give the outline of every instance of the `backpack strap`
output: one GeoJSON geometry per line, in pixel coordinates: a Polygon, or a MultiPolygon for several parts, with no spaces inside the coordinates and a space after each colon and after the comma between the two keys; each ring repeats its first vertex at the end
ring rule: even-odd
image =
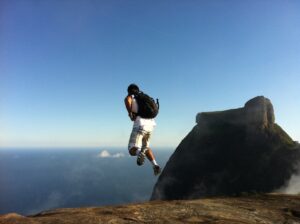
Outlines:
{"type": "Polygon", "coordinates": [[[139,94],[143,94],[143,92],[141,91],[136,92],[138,93],[133,94],[136,98],[139,94]]]}

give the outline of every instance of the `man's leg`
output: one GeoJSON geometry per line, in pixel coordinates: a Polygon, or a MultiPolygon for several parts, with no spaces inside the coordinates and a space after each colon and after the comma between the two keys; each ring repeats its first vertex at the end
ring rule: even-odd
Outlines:
{"type": "Polygon", "coordinates": [[[155,159],[155,157],[151,149],[152,148],[147,147],[149,148],[146,150],[146,156],[148,160],[153,164],[151,165],[158,165],[155,159]]]}
{"type": "Polygon", "coordinates": [[[141,166],[142,165],[144,164],[145,154],[145,152],[141,150],[142,144],[143,139],[146,132],[140,127],[134,127],[131,134],[128,147],[129,150],[129,154],[132,156],[137,156],[137,165],[141,166]]]}
{"type": "Polygon", "coordinates": [[[142,142],[142,151],[145,151],[146,156],[148,160],[152,163],[155,176],[156,175],[157,175],[161,172],[161,168],[160,167],[157,163],[155,159],[155,157],[152,151],[149,147],[151,132],[147,132],[143,137],[142,142]]]}
{"type": "Polygon", "coordinates": [[[142,140],[143,136],[141,134],[139,130],[139,128],[133,128],[132,132],[131,133],[128,146],[129,154],[132,156],[136,156],[140,153],[141,149],[140,148],[142,144],[142,140]]]}
{"type": "Polygon", "coordinates": [[[137,165],[141,166],[142,165],[144,164],[146,154],[144,153],[146,153],[146,149],[144,144],[144,140],[147,134],[147,132],[142,129],[144,128],[140,127],[139,132],[139,136],[141,136],[140,140],[141,138],[140,144],[141,142],[141,148],[140,152],[137,152],[137,165]]]}

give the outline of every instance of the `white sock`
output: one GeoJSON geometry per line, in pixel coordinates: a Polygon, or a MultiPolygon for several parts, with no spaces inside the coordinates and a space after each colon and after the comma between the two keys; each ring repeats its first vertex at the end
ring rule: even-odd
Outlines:
{"type": "Polygon", "coordinates": [[[155,159],[151,161],[152,165],[154,166],[158,165],[155,159]]]}
{"type": "Polygon", "coordinates": [[[136,151],[136,156],[138,156],[141,151],[142,150],[138,148],[136,151]]]}

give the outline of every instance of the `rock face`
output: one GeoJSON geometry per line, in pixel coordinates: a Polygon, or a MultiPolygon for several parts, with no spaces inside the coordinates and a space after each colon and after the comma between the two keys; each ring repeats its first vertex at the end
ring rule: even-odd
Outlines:
{"type": "Polygon", "coordinates": [[[300,196],[280,195],[256,195],[249,197],[250,196],[226,198],[227,197],[194,200],[168,201],[154,201],[145,203],[116,206],[81,208],[75,208],[59,209],[43,212],[36,215],[26,217],[15,214],[0,215],[0,224],[81,224],[134,223],[168,223],[172,224],[187,223],[197,223],[208,224],[212,223],[227,224],[254,224],[258,223],[275,224],[300,224],[300,196]]]}
{"type": "Polygon", "coordinates": [[[293,141],[275,122],[274,110],[270,100],[262,96],[259,96],[248,101],[243,108],[241,108],[218,112],[213,112],[199,113],[196,118],[197,125],[192,130],[181,142],[167,163],[154,188],[151,199],[156,200],[192,199],[210,196],[225,195],[238,195],[244,192],[270,192],[282,186],[296,170],[295,166],[300,160],[300,148],[299,144],[293,141]]]}

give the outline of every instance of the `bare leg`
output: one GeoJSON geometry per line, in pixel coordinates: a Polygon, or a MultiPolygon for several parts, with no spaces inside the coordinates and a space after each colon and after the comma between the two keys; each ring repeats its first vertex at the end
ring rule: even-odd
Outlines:
{"type": "Polygon", "coordinates": [[[149,147],[148,150],[146,152],[146,156],[151,163],[152,163],[154,172],[154,175],[157,175],[161,173],[161,169],[159,165],[158,165],[156,161],[153,153],[151,149],[149,147]]]}
{"type": "Polygon", "coordinates": [[[153,153],[151,149],[149,147],[148,150],[146,152],[146,156],[150,162],[154,160],[155,160],[154,154],[153,153]]]}

